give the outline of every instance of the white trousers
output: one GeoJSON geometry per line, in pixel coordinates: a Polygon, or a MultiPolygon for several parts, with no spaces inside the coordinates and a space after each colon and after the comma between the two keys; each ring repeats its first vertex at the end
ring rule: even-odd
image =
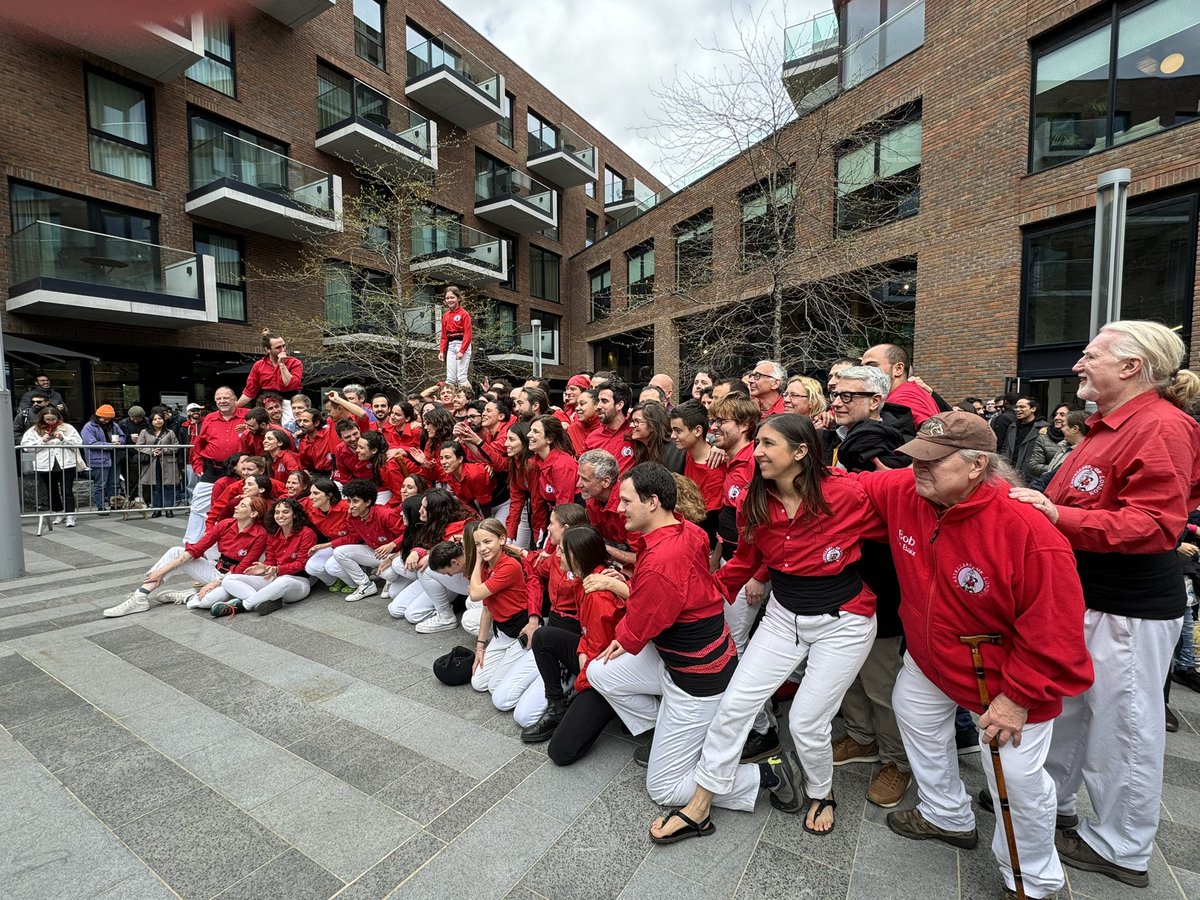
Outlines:
{"type": "Polygon", "coordinates": [[[462,347],[462,340],[453,340],[448,343],[448,349],[446,355],[446,384],[469,385],[468,373],[473,351],[470,347],[465,351],[461,360],[457,359],[457,353],[462,347]]]}
{"type": "Polygon", "coordinates": [[[305,568],[307,574],[320,580],[327,586],[331,585],[343,575],[342,570],[337,565],[333,557],[333,547],[327,547],[310,555],[305,568]]]}
{"type": "Polygon", "coordinates": [[[212,503],[213,482],[198,482],[193,489],[187,528],[184,537],[185,543],[194,543],[200,539],[204,532],[205,521],[212,503]]]}
{"type": "Polygon", "coordinates": [[[307,597],[311,588],[307,577],[291,575],[277,576],[271,580],[263,576],[243,575],[230,575],[223,579],[222,583],[218,589],[231,598],[241,600],[243,609],[249,611],[270,600],[281,599],[286,603],[294,603],[307,597]]]}
{"type": "Polygon", "coordinates": [[[1081,819],[1078,834],[1101,856],[1117,865],[1143,872],[1148,868],[1160,816],[1165,740],[1163,688],[1183,619],[1151,620],[1112,615],[1088,609],[1085,613],[1085,640],[1094,665],[1095,681],[1084,694],[1066,699],[1056,726],[1046,766],[1057,788],[1059,813],[1076,813],[1076,795],[1081,783],[1085,784],[1097,819],[1081,819]]]}
{"type": "Polygon", "coordinates": [[[876,628],[875,619],[844,612],[839,616],[794,616],[772,598],[725,692],[705,740],[696,773],[696,783],[717,794],[729,791],[739,777],[754,766],[739,765],[740,755],[754,719],[765,702],[805,658],[808,668],[789,709],[789,723],[809,797],[824,798],[831,792],[833,776],[831,722],[872,645],[876,628]]]}
{"type": "MultiPolygon", "coordinates": [[[[514,542],[516,546],[525,549],[529,549],[531,534],[528,503],[525,503],[517,528],[517,532],[514,542]]],[[[491,516],[506,524],[511,505],[511,499],[493,508],[491,516]]]]}
{"type": "Polygon", "coordinates": [[[483,607],[483,602],[470,600],[468,595],[465,609],[461,619],[461,626],[467,633],[477,636],[481,619],[483,607]]]}
{"type": "MultiPolygon", "coordinates": [[[[513,709],[524,688],[518,690],[509,684],[511,675],[515,670],[523,668],[522,664],[526,658],[532,661],[532,651],[521,647],[518,640],[500,632],[491,639],[485,648],[483,664],[472,676],[471,685],[477,692],[491,692],[495,707],[504,710],[513,709]]],[[[536,664],[534,670],[536,675],[536,664]]]]}
{"type": "Polygon", "coordinates": [[[419,572],[415,582],[403,590],[389,606],[389,613],[395,608],[411,623],[416,624],[436,614],[446,618],[453,616],[453,602],[456,595],[465,595],[469,593],[469,579],[465,574],[446,575],[427,568],[419,572]]]}
{"type": "MultiPolygon", "coordinates": [[[[186,577],[192,580],[207,583],[218,577],[220,573],[216,567],[219,554],[216,547],[212,547],[199,559],[190,559],[166,575],[164,583],[186,577]]],[[[167,550],[153,566],[151,570],[161,568],[179,557],[189,555],[181,545],[167,550]]]]}
{"type": "MultiPolygon", "coordinates": [[[[605,697],[632,732],[636,735],[654,727],[655,733],[647,770],[647,790],[653,802],[666,806],[681,806],[690,801],[696,790],[695,770],[713,718],[722,700],[722,695],[695,698],[675,685],[654,646],[650,643],[637,655],[625,654],[607,663],[594,659],[587,668],[588,682],[605,697]]],[[[713,804],[722,808],[744,811],[753,811],[759,787],[758,766],[739,767],[731,789],[714,795],[713,804]]]]}
{"type": "MultiPolygon", "coordinates": [[[[959,761],[955,746],[955,719],[957,704],[940,691],[921,671],[909,655],[905,654],[892,699],[910,764],[918,787],[918,810],[930,823],[949,831],[971,831],[976,823],[969,798],[959,774],[959,761]]],[[[1010,742],[999,748],[1024,885],[1030,897],[1044,897],[1063,888],[1064,872],[1054,845],[1055,817],[1055,785],[1044,767],[1054,728],[1053,720],[1024,726],[1020,748],[1010,742]]],[[[997,817],[992,849],[1007,887],[1015,888],[990,750],[980,733],[984,769],[997,817]]],[[[970,665],[970,658],[964,646],[965,665],[970,665]]]]}
{"type": "MultiPolygon", "coordinates": [[[[750,632],[759,610],[759,606],[750,606],[747,601],[745,585],[739,591],[732,604],[725,604],[724,611],[726,621],[739,656],[744,655],[750,636],[750,632]]],[[[753,730],[761,734],[766,733],[772,724],[767,711],[767,703],[763,707],[756,716],[753,723],[753,730]]],[[[769,590],[762,603],[766,603],[772,598],[769,590]]],[[[723,559],[720,564],[722,568],[728,561],[723,559]]]]}
{"type": "Polygon", "coordinates": [[[403,561],[398,558],[393,563],[388,574],[395,577],[389,577],[385,592],[389,599],[388,611],[391,616],[398,619],[404,618],[409,605],[416,600],[424,596],[424,588],[419,581],[417,573],[409,571],[403,568],[403,561]]]}
{"type": "Polygon", "coordinates": [[[518,726],[524,728],[537,722],[548,706],[544,683],[539,672],[535,672],[534,679],[520,696],[513,709],[514,720],[518,726]]]}
{"type": "Polygon", "coordinates": [[[353,582],[357,587],[362,587],[370,583],[371,577],[362,567],[366,566],[372,573],[379,568],[380,561],[374,554],[371,548],[363,544],[341,545],[333,549],[333,560],[343,573],[343,578],[353,582]]]}

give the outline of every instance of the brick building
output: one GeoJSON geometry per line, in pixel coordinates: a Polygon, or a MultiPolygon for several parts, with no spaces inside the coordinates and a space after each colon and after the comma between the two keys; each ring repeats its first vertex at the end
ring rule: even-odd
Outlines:
{"type": "MultiPolygon", "coordinates": [[[[46,367],[76,419],[101,403],[151,405],[164,395],[204,400],[224,381],[240,388],[243,375],[228,371],[259,351],[260,330],[347,311],[338,285],[299,287],[268,276],[293,266],[315,234],[337,232],[343,201],[356,195],[367,163],[401,165],[431,173],[436,219],[390,238],[411,249],[412,269],[394,288],[412,292],[418,271],[435,305],[443,282],[465,283],[496,303],[509,340],[491,350],[516,374],[531,365],[530,318],[543,321],[542,359],[551,378],[566,375],[568,261],[604,227],[604,172],[621,173],[611,195],[660,190],[660,184],[588,123],[437,0],[247,0],[235,17],[202,16],[132,27],[120,35],[55,23],[0,23],[0,169],[0,279],[7,290],[3,321],[11,383],[18,393],[31,386],[34,370],[46,367]]],[[[436,314],[412,323],[435,339],[436,314]]]]}
{"type": "MultiPolygon", "coordinates": [[[[1089,337],[1097,176],[1111,169],[1130,169],[1121,316],[1157,319],[1179,330],[1195,356],[1193,311],[1197,285],[1197,207],[1200,196],[1200,4],[1183,0],[837,0],[834,11],[788,31],[783,77],[800,116],[766,142],[797,175],[793,196],[807,196],[808,212],[794,223],[796,245],[822,248],[789,273],[797,285],[846,285],[846,267],[882,271],[872,300],[914,310],[913,332],[890,335],[913,345],[915,366],[952,402],[967,393],[997,392],[1010,380],[1050,401],[1073,397],[1072,365],[1089,337]]],[[[770,315],[753,271],[738,275],[764,207],[761,169],[747,152],[638,215],[618,219],[605,237],[569,260],[576,367],[616,367],[635,380],[653,371],[679,372],[686,379],[705,365],[688,313],[734,300],[748,301],[749,328],[770,315]],[[708,267],[708,287],[689,274],[698,261],[708,267]]],[[[747,318],[730,313],[729,328],[747,328],[747,318]]],[[[843,298],[849,316],[865,298],[843,298]]]]}

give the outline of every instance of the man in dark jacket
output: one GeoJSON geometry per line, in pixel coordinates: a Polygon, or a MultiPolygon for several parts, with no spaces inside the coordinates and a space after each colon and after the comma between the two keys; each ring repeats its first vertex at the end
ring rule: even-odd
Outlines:
{"type": "Polygon", "coordinates": [[[1007,431],[1004,441],[999,450],[1002,456],[1012,464],[1020,476],[1023,483],[1028,484],[1032,476],[1029,466],[1030,454],[1041,436],[1041,429],[1046,428],[1049,424],[1038,416],[1039,403],[1034,397],[1020,396],[1013,406],[1016,421],[1007,431]]]}
{"type": "Polygon", "coordinates": [[[1002,452],[1009,428],[1015,423],[1014,405],[1019,398],[1017,394],[1010,392],[996,398],[997,413],[992,417],[989,423],[997,436],[997,452],[1002,452]]]}

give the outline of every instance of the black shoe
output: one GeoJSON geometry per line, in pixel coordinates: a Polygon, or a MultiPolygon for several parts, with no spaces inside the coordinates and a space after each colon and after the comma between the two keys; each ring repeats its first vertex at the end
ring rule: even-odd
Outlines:
{"type": "Polygon", "coordinates": [[[1200,692],[1200,671],[1179,669],[1174,669],[1171,674],[1171,680],[1196,692],[1200,692]]]}
{"type": "MultiPolygon", "coordinates": [[[[1060,831],[1077,828],[1079,821],[1078,816],[1074,814],[1056,814],[1056,830],[1060,831]]],[[[985,788],[980,790],[976,798],[979,807],[989,813],[994,815],[994,805],[992,797],[989,790],[985,788]]]]}
{"type": "Polygon", "coordinates": [[[653,731],[650,734],[651,740],[637,747],[633,754],[633,758],[636,764],[644,768],[648,768],[648,763],[652,748],[653,731]]]}
{"type": "Polygon", "coordinates": [[[173,510],[166,510],[164,514],[166,518],[171,519],[175,518],[175,514],[173,510]]]}
{"type": "Polygon", "coordinates": [[[1179,731],[1179,722],[1176,716],[1168,706],[1165,711],[1166,723],[1166,732],[1171,733],[1175,733],[1179,731]]]}
{"type": "Polygon", "coordinates": [[[521,741],[525,743],[541,743],[550,739],[565,716],[568,706],[565,699],[550,700],[546,709],[539,719],[533,724],[522,729],[520,736],[521,741]]]}
{"type": "Polygon", "coordinates": [[[965,729],[956,731],[955,738],[957,753],[961,756],[977,752],[980,750],[979,731],[973,727],[970,729],[965,729]]]}
{"type": "Polygon", "coordinates": [[[263,616],[268,615],[283,608],[283,599],[276,598],[271,600],[265,601],[259,604],[255,609],[258,615],[263,616]]]}
{"type": "Polygon", "coordinates": [[[770,726],[765,733],[759,733],[752,730],[743,748],[740,759],[740,763],[757,763],[782,754],[782,748],[776,728],[770,726]]]}
{"type": "Polygon", "coordinates": [[[150,519],[157,519],[162,517],[162,512],[157,510],[151,514],[150,519]]]}

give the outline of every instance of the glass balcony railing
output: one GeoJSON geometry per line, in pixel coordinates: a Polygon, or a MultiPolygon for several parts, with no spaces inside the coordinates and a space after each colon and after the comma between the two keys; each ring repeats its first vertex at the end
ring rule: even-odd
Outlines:
{"type": "Polygon", "coordinates": [[[808,21],[788,27],[785,32],[784,57],[784,65],[822,56],[839,50],[839,24],[837,15],[831,11],[814,17],[808,21]]]}
{"type": "Polygon", "coordinates": [[[655,203],[655,192],[635,178],[628,178],[605,185],[605,206],[633,203],[640,205],[649,202],[651,206],[655,203]]]}
{"type": "Polygon", "coordinates": [[[279,195],[320,215],[331,218],[335,216],[332,180],[329,174],[226,132],[196,145],[190,150],[191,188],[194,192],[224,178],[279,195]]]}
{"type": "Polygon", "coordinates": [[[540,134],[532,132],[528,133],[528,157],[531,162],[537,157],[560,151],[575,158],[591,171],[596,171],[596,148],[588,141],[564,125],[560,125],[555,128],[556,133],[554,142],[547,141],[544,133],[540,134]]]}
{"type": "Polygon", "coordinates": [[[378,127],[388,134],[416,148],[425,156],[430,155],[432,139],[429,120],[399,102],[359,81],[347,78],[346,82],[328,86],[317,97],[318,117],[318,129],[323,131],[353,120],[362,120],[378,127]]]}
{"type": "Polygon", "coordinates": [[[9,239],[10,280],[13,287],[37,279],[50,279],[193,299],[200,298],[200,267],[195,253],[38,220],[16,232],[9,239]]]}
{"type": "Polygon", "coordinates": [[[604,237],[609,236],[627,225],[659,204],[674,195],[675,191],[665,188],[657,193],[649,192],[645,186],[640,186],[645,190],[635,193],[635,200],[631,206],[625,206],[608,215],[608,221],[603,232],[604,237]]]}
{"type": "Polygon", "coordinates": [[[455,221],[442,221],[417,218],[411,232],[411,244],[412,262],[417,263],[433,259],[456,259],[495,269],[499,275],[505,274],[501,267],[500,238],[479,231],[455,221]]]}
{"type": "Polygon", "coordinates": [[[842,49],[841,77],[843,88],[848,89],[858,84],[922,46],[924,39],[924,0],[917,0],[873,30],[842,49]]]}
{"type": "Polygon", "coordinates": [[[410,83],[440,68],[445,68],[454,72],[490,98],[495,105],[499,106],[501,102],[501,80],[496,72],[456,41],[443,33],[409,49],[407,53],[407,79],[410,83]]]}
{"type": "Polygon", "coordinates": [[[513,167],[500,167],[475,174],[475,197],[477,205],[497,200],[515,197],[538,208],[550,217],[555,215],[554,190],[513,167]]]}

